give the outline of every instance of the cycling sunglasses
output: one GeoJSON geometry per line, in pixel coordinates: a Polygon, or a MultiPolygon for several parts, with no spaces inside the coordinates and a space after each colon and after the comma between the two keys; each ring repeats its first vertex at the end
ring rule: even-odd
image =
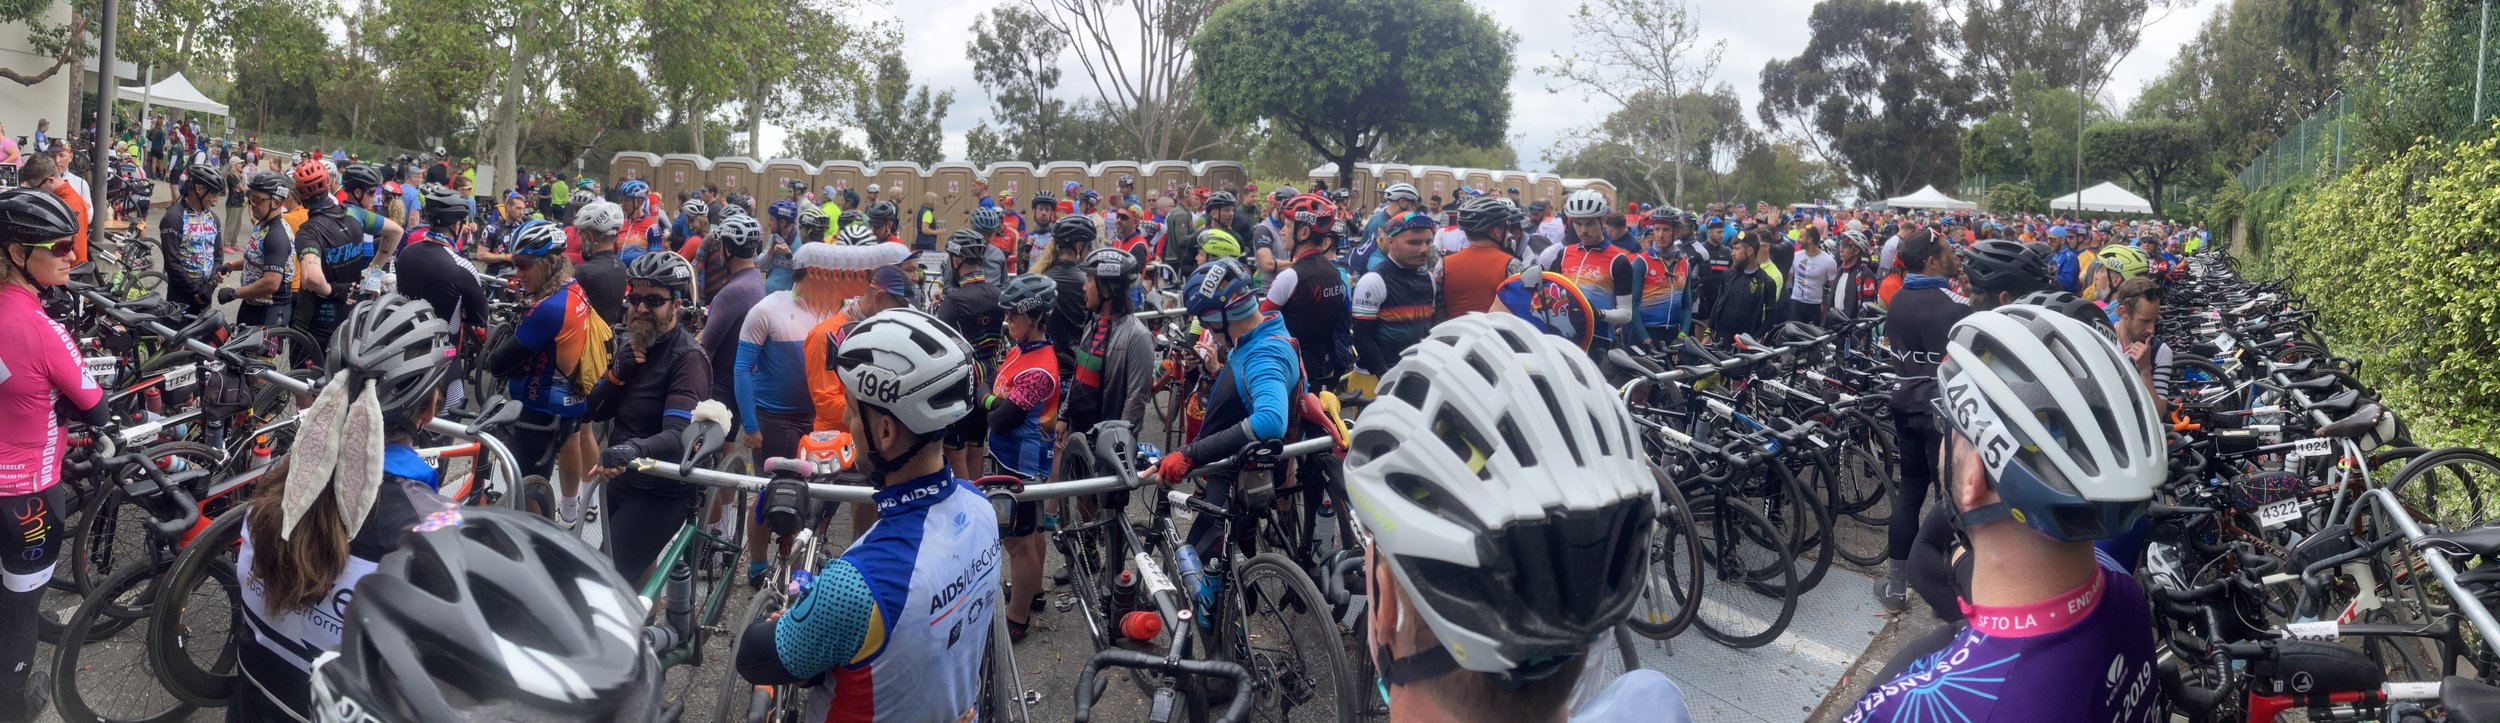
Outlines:
{"type": "Polygon", "coordinates": [[[74,243],[70,243],[66,240],[40,243],[21,243],[17,245],[38,250],[47,251],[56,258],[65,259],[74,257],[77,251],[74,243]]]}
{"type": "Polygon", "coordinates": [[[674,302],[675,296],[663,294],[646,294],[628,297],[628,301],[639,307],[649,309],[655,309],[663,307],[674,302]]]}

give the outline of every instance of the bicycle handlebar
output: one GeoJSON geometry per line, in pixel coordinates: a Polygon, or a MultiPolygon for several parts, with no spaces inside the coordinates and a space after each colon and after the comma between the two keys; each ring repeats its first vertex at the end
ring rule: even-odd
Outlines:
{"type": "MultiPolygon", "coordinates": [[[[1082,723],[1088,722],[1095,699],[1095,677],[1102,667],[1117,667],[1156,671],[1177,677],[1189,676],[1228,679],[1239,690],[1246,692],[1250,684],[1248,671],[1237,663],[1212,660],[1167,660],[1141,652],[1118,648],[1101,650],[1088,660],[1080,672],[1072,720],[1082,723]]],[[[1236,694],[1218,721],[1225,723],[1238,723],[1248,718],[1254,695],[1236,694]]]]}

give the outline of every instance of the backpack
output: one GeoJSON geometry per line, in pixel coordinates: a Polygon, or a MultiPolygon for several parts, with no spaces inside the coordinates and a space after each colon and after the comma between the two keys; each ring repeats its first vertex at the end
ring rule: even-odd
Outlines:
{"type": "Polygon", "coordinates": [[[2076,292],[2080,265],[2078,252],[2068,249],[2059,252],[2053,257],[2058,285],[2070,293],[2076,292]]]}
{"type": "MultiPolygon", "coordinates": [[[[574,394],[586,397],[610,367],[616,335],[612,326],[584,301],[584,310],[587,320],[583,328],[584,344],[573,369],[565,371],[565,377],[570,383],[574,394]]],[[[581,288],[577,285],[573,290],[578,293],[581,288]]]]}

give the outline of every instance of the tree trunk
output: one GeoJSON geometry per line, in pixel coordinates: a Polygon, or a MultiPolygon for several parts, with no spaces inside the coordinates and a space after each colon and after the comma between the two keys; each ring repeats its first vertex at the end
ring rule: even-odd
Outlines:
{"type": "Polygon", "coordinates": [[[694,155],[702,156],[707,154],[706,143],[706,133],[704,125],[706,114],[700,107],[688,111],[686,118],[686,126],[690,136],[691,144],[691,151],[694,155]]]}
{"type": "Polygon", "coordinates": [[[511,37],[511,55],[500,100],[494,113],[495,133],[494,168],[501,176],[491,180],[500,181],[496,188],[479,188],[472,191],[474,195],[500,197],[500,191],[510,186],[517,160],[518,130],[517,115],[524,86],[525,64],[533,56],[525,50],[524,40],[534,37],[538,19],[537,13],[523,13],[519,29],[511,37]]]}
{"type": "Polygon", "coordinates": [[[764,118],[766,85],[759,77],[751,87],[749,96],[748,142],[747,153],[750,158],[762,159],[766,156],[761,150],[760,139],[764,118]]]}

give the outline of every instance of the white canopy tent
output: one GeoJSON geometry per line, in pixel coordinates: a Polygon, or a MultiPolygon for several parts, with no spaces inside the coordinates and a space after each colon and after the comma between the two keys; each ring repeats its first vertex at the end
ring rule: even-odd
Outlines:
{"type": "Polygon", "coordinates": [[[1909,195],[1887,199],[1884,203],[1887,208],[1900,208],[1954,210],[1976,209],[1978,204],[1952,198],[1940,192],[1931,184],[1909,195]]]}
{"type": "Polygon", "coordinates": [[[152,106],[164,106],[219,116],[229,116],[229,107],[208,97],[189,82],[184,75],[177,73],[149,87],[118,86],[118,95],[121,100],[139,101],[152,106]]]}
{"type": "Polygon", "coordinates": [[[2153,214],[2153,206],[2146,200],[2108,181],[2076,193],[2060,197],[2052,201],[2050,205],[2053,210],[2073,210],[2099,212],[2153,214]]]}

